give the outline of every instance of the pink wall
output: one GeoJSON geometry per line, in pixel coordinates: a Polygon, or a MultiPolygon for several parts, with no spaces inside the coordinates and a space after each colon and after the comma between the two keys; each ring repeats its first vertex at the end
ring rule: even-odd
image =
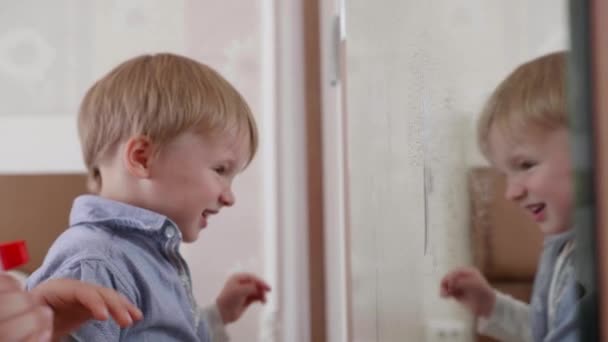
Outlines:
{"type": "MultiPolygon", "coordinates": [[[[203,1],[186,1],[185,9],[185,53],[189,56],[208,64],[215,68],[239,89],[252,108],[261,127],[261,95],[261,12],[259,1],[226,0],[221,2],[203,1]]],[[[263,207],[265,203],[262,190],[262,167],[258,153],[257,158],[235,183],[236,207],[224,209],[223,214],[212,221],[208,230],[203,232],[199,241],[192,245],[184,247],[184,253],[191,266],[195,293],[200,304],[205,303],[216,296],[225,279],[231,271],[241,270],[260,274],[263,270],[263,207]]],[[[258,340],[260,315],[259,307],[254,307],[252,312],[247,312],[241,320],[229,328],[232,339],[236,341],[258,340]]]]}

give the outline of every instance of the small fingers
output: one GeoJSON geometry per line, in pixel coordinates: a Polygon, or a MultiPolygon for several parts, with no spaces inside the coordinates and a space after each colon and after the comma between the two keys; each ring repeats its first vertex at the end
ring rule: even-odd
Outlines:
{"type": "Polygon", "coordinates": [[[270,292],[270,288],[268,286],[264,286],[259,284],[257,285],[258,295],[262,303],[266,303],[266,295],[269,290],[270,292]]]}
{"type": "Polygon", "coordinates": [[[76,291],[75,295],[77,299],[90,313],[96,320],[106,320],[112,317],[120,327],[125,327],[131,325],[135,321],[141,319],[142,315],[141,311],[132,304],[122,295],[112,289],[102,287],[94,285],[90,285],[85,287],[79,287],[76,291]]]}
{"type": "Polygon", "coordinates": [[[247,297],[258,294],[258,289],[256,285],[252,283],[248,283],[246,284],[242,284],[239,286],[237,291],[238,295],[242,296],[247,297]]]}
{"type": "Polygon", "coordinates": [[[102,295],[97,286],[87,284],[86,286],[80,287],[75,288],[75,292],[74,295],[77,301],[92,315],[94,319],[101,320],[106,320],[110,318],[110,315],[105,298],[102,295]]]}
{"type": "Polygon", "coordinates": [[[454,287],[455,285],[455,279],[457,279],[459,275],[459,273],[455,272],[451,272],[443,278],[440,284],[440,294],[443,298],[452,296],[454,287]]]}
{"type": "Polygon", "coordinates": [[[255,294],[250,294],[247,298],[247,305],[254,301],[258,300],[263,303],[266,303],[266,292],[270,291],[271,287],[263,280],[253,274],[247,273],[236,274],[235,276],[238,280],[240,284],[244,284],[253,283],[255,286],[255,294]]]}
{"type": "Polygon", "coordinates": [[[450,272],[445,276],[443,278],[440,284],[440,296],[445,298],[448,297],[453,297],[457,298],[462,295],[464,289],[471,286],[475,284],[476,280],[475,275],[477,271],[471,267],[460,267],[450,272]]]}
{"type": "Polygon", "coordinates": [[[249,273],[241,273],[235,275],[236,279],[241,283],[245,283],[252,282],[261,287],[267,291],[271,290],[271,287],[265,281],[253,274],[249,273]]]}
{"type": "Polygon", "coordinates": [[[123,328],[132,325],[135,321],[140,320],[143,316],[140,310],[133,305],[126,297],[110,289],[101,289],[99,291],[102,296],[113,319],[123,328]]]}

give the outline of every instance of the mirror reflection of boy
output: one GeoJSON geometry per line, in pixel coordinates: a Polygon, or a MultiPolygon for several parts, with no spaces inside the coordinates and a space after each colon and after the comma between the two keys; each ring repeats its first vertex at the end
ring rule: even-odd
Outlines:
{"type": "Polygon", "coordinates": [[[533,218],[544,235],[543,250],[535,279],[530,305],[512,298],[492,288],[482,274],[474,267],[462,267],[448,273],[441,282],[441,296],[455,299],[479,318],[479,332],[506,341],[578,342],[577,317],[577,307],[582,294],[581,285],[577,283],[573,263],[575,244],[573,226],[573,177],[572,173],[569,124],[566,101],[566,52],[556,52],[535,59],[519,66],[496,88],[486,104],[478,124],[479,141],[481,149],[494,168],[506,177],[505,197],[515,203],[533,218]]]}

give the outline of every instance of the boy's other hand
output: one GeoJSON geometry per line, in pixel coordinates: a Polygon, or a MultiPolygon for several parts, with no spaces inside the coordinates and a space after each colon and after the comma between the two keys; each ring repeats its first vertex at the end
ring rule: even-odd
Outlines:
{"type": "Polygon", "coordinates": [[[103,320],[113,318],[116,323],[123,328],[131,325],[142,318],[142,312],[115,290],[72,279],[51,279],[32,289],[31,293],[38,302],[49,307],[53,310],[55,318],[53,324],[54,338],[58,338],[68,334],[90,319],[103,320]]]}
{"type": "Polygon", "coordinates": [[[494,290],[490,285],[485,278],[476,268],[470,267],[463,267],[454,270],[446,275],[442,278],[440,293],[442,298],[453,298],[466,307],[476,316],[489,317],[493,311],[496,300],[496,295],[494,290]]]}
{"type": "Polygon", "coordinates": [[[0,274],[0,336],[3,341],[50,341],[52,334],[53,324],[53,314],[52,310],[45,306],[38,303],[30,294],[23,290],[18,281],[8,274],[0,274]]]}
{"type": "Polygon", "coordinates": [[[256,302],[266,303],[266,293],[271,289],[269,285],[257,277],[251,274],[240,273],[232,276],[228,279],[217,299],[216,303],[224,324],[232,323],[238,320],[251,303],[256,302]]]}

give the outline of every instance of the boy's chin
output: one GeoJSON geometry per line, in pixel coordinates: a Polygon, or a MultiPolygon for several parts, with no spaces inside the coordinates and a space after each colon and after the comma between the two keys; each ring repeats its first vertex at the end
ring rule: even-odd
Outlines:
{"type": "Polygon", "coordinates": [[[196,236],[192,236],[184,235],[183,240],[184,243],[191,243],[196,241],[198,237],[198,233],[196,236]]]}
{"type": "Polygon", "coordinates": [[[195,232],[195,229],[193,229],[184,234],[182,234],[183,242],[187,243],[194,242],[198,239],[200,231],[200,229],[197,229],[195,232]]]}
{"type": "Polygon", "coordinates": [[[546,223],[540,225],[540,229],[543,234],[548,235],[554,235],[563,233],[569,230],[569,228],[563,225],[559,225],[546,223]]]}

